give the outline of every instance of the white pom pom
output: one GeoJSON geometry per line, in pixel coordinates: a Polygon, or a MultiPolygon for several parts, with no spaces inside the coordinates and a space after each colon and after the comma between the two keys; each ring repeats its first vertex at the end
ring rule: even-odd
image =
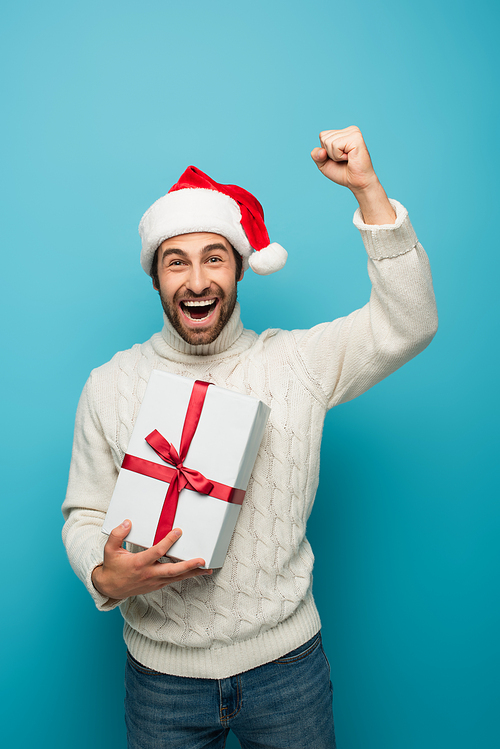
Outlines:
{"type": "Polygon", "coordinates": [[[281,269],[285,265],[287,258],[287,251],[280,245],[274,242],[259,251],[253,252],[249,258],[249,264],[253,271],[260,275],[268,275],[281,269]]]}

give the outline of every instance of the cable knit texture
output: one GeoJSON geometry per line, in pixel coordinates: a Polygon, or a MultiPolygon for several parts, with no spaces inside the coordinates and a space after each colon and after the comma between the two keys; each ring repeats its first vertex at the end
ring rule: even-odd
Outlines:
{"type": "Polygon", "coordinates": [[[370,227],[363,224],[359,213],[354,216],[369,255],[368,268],[373,286],[369,304],[346,317],[305,330],[267,330],[260,335],[242,328],[238,304],[229,323],[215,342],[202,347],[187,345],[165,319],[164,328],[145,343],[115,355],[111,361],[93,371],[83,391],[78,408],[68,492],[62,509],[66,520],[63,535],[72,566],[87,587],[98,608],[104,610],[120,605],[125,622],[124,637],[133,657],[153,670],[182,676],[224,678],[266,663],[301,645],[318,631],[321,623],[312,596],[313,553],[304,534],[319,480],[319,455],[324,416],[329,407],[356,397],[421,351],[433,337],[437,323],[431,277],[426,256],[400,203],[391,201],[397,212],[396,225],[370,227]],[[261,399],[271,407],[271,414],[224,566],[213,573],[167,586],[158,592],[117,601],[103,598],[91,584],[91,571],[102,561],[105,538],[100,529],[152,369],[164,370],[194,379],[201,379],[261,399]]]}

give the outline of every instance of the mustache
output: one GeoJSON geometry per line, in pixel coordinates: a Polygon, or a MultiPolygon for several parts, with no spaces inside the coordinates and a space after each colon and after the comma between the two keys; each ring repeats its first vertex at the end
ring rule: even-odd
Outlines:
{"type": "Polygon", "coordinates": [[[200,293],[195,293],[193,292],[189,293],[184,291],[180,293],[175,295],[174,300],[175,302],[179,302],[185,299],[192,300],[203,299],[211,296],[215,296],[221,299],[224,299],[226,295],[222,288],[216,284],[212,284],[207,287],[200,293]]]}

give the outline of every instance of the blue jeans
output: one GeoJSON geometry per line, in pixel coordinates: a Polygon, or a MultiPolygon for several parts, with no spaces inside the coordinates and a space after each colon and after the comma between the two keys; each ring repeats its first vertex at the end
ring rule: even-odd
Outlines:
{"type": "Polygon", "coordinates": [[[177,677],[158,673],[140,664],[129,653],[127,663],[125,709],[129,749],[223,749],[230,729],[235,733],[243,749],[335,749],[330,672],[319,633],[305,644],[273,662],[232,677],[220,680],[177,677]]]}

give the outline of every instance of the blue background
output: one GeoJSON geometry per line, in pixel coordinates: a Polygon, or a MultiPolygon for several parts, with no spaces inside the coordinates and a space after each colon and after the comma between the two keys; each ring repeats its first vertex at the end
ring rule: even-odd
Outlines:
{"type": "Polygon", "coordinates": [[[305,327],[346,314],[365,303],[369,292],[363,245],[351,222],[355,198],[320,175],[309,156],[320,130],[358,124],[367,140],[377,172],[389,195],[403,202],[432,261],[441,327],[430,348],[372,391],[330,413],[325,426],[320,487],[308,534],[316,553],[315,592],[331,662],[339,749],[497,748],[500,656],[498,449],[497,427],[498,303],[498,108],[497,5],[489,2],[324,2],[185,2],[113,0],[18,2],[3,10],[0,51],[2,67],[2,322],[2,490],[3,496],[2,737],[8,747],[122,748],[123,649],[120,613],[99,614],[68,565],[59,535],[77,399],[90,370],[120,350],[151,336],[162,325],[158,300],[139,264],[138,222],[142,214],[192,162],[221,182],[235,182],[254,192],[264,205],[271,238],[289,249],[289,263],[281,273],[263,279],[247,274],[239,290],[246,327],[305,327]]]}

